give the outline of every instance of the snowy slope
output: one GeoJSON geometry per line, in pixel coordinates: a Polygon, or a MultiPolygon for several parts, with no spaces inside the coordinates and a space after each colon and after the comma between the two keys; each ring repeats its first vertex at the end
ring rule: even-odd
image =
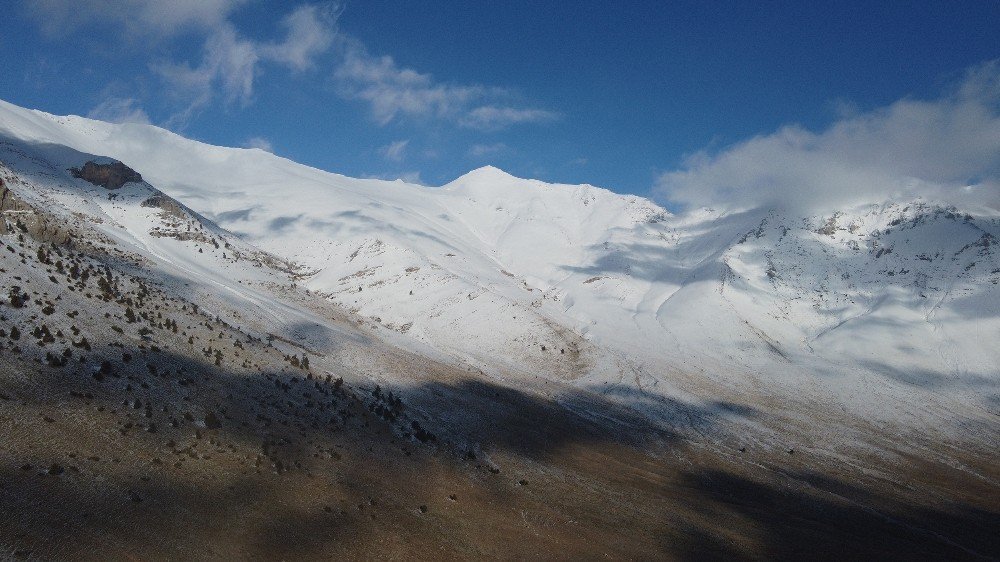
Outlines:
{"type": "MultiPolygon", "coordinates": [[[[766,208],[725,214],[705,209],[675,217],[648,200],[589,186],[556,185],[516,178],[492,167],[475,170],[440,188],[349,178],[303,166],[261,151],[208,146],[151,126],[109,124],[77,117],[57,117],[0,102],[0,138],[21,146],[64,145],[85,153],[113,157],[136,169],[151,184],[254,246],[298,264],[298,282],[369,319],[384,335],[429,346],[503,379],[563,382],[620,399],[657,416],[670,417],[672,400],[720,401],[809,415],[822,411],[958,432],[956,419],[993,423],[999,407],[1000,263],[996,249],[1000,220],[992,211],[955,208],[933,201],[883,201],[814,217],[793,217],[766,208]]],[[[232,277],[225,271],[158,250],[142,233],[148,216],[135,213],[140,195],[124,195],[121,203],[101,207],[138,244],[180,268],[198,267],[207,279],[232,277]]]]}

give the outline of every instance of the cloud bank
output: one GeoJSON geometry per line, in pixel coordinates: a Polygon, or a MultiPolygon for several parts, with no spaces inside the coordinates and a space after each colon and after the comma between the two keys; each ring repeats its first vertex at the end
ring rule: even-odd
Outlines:
{"type": "Polygon", "coordinates": [[[858,203],[881,201],[889,198],[921,196],[953,204],[986,206],[1000,211],[1000,61],[994,61],[968,71],[963,81],[937,100],[904,99],[876,111],[843,118],[818,134],[794,125],[784,127],[772,134],[753,138],[713,153],[702,151],[687,158],[681,169],[661,174],[654,189],[654,196],[684,207],[706,206],[733,210],[765,206],[797,211],[818,212],[858,203]]]}

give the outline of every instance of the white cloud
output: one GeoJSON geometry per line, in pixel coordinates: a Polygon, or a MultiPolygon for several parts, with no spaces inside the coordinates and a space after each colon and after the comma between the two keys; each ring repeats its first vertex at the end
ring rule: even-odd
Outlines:
{"type": "Polygon", "coordinates": [[[262,58],[282,63],[297,71],[302,71],[311,67],[315,57],[327,51],[333,44],[335,24],[338,15],[332,3],[324,5],[302,5],[284,18],[281,25],[286,29],[287,35],[284,42],[276,44],[267,44],[260,47],[260,54],[262,58]]]}
{"type": "Polygon", "coordinates": [[[551,119],[556,114],[538,109],[489,105],[479,106],[483,101],[510,98],[512,93],[502,88],[490,88],[480,85],[447,84],[438,82],[430,75],[399,66],[391,56],[372,56],[358,41],[343,36],[341,43],[341,60],[333,75],[342,97],[366,101],[370,106],[372,116],[379,124],[384,125],[402,116],[429,117],[454,121],[468,127],[495,129],[518,123],[532,122],[551,119]]]}
{"type": "Polygon", "coordinates": [[[253,148],[262,150],[266,152],[273,153],[273,148],[272,144],[267,138],[256,136],[247,140],[244,144],[244,148],[253,148]]]}
{"type": "Polygon", "coordinates": [[[491,105],[485,105],[471,110],[458,121],[465,127],[490,130],[504,128],[511,125],[525,123],[536,123],[550,121],[557,118],[557,114],[549,111],[538,109],[524,109],[491,105]]]}
{"type": "Polygon", "coordinates": [[[388,145],[381,147],[378,151],[388,160],[398,162],[404,159],[406,148],[410,140],[400,140],[392,142],[388,145]]]}
{"type": "Polygon", "coordinates": [[[475,144],[470,147],[468,152],[470,156],[476,157],[480,157],[507,151],[507,145],[501,142],[502,143],[486,144],[475,144]]]}
{"type": "Polygon", "coordinates": [[[1000,209],[1000,63],[995,61],[969,71],[964,81],[942,98],[929,101],[902,99],[883,109],[863,114],[848,114],[822,132],[814,133],[795,125],[736,144],[717,153],[700,152],[686,159],[682,169],[661,174],[654,192],[666,199],[683,205],[738,209],[760,206],[770,206],[807,211],[827,210],[839,206],[898,196],[925,196],[957,204],[984,204],[1000,209]]]}
{"type": "Polygon", "coordinates": [[[558,115],[550,111],[524,106],[512,90],[475,84],[444,83],[427,74],[398,65],[391,56],[372,56],[358,40],[335,33],[341,5],[332,1],[301,5],[277,22],[284,34],[280,41],[261,41],[239,32],[231,16],[250,0],[35,0],[24,5],[48,34],[69,39],[73,32],[101,35],[111,42],[120,35],[144,46],[150,43],[163,47],[150,52],[167,52],[180,41],[201,43],[201,52],[194,60],[153,60],[148,67],[164,82],[162,93],[173,100],[177,110],[165,125],[181,129],[197,113],[221,97],[226,103],[249,104],[253,98],[255,83],[271,63],[299,73],[315,67],[317,59],[337,45],[333,76],[340,97],[367,102],[374,120],[382,125],[407,117],[441,120],[464,127],[495,131],[512,125],[552,121],[558,115]]]}
{"type": "Polygon", "coordinates": [[[315,58],[330,49],[334,36],[336,15],[331,4],[319,5],[305,5],[292,12],[281,22],[288,34],[282,43],[260,43],[240,37],[234,26],[227,22],[219,25],[206,39],[202,49],[202,59],[196,67],[186,63],[159,63],[152,67],[165,81],[172,96],[186,102],[185,107],[169,120],[172,126],[183,126],[192,115],[210,103],[219,91],[226,102],[248,104],[252,98],[255,80],[262,72],[260,62],[267,61],[281,64],[295,71],[302,71],[311,67],[315,58]]]}
{"type": "Polygon", "coordinates": [[[149,124],[150,120],[148,115],[138,104],[137,100],[130,98],[121,98],[113,97],[106,100],[92,109],[87,115],[88,118],[114,123],[132,123],[149,124]]]}
{"type": "Polygon", "coordinates": [[[473,100],[485,94],[483,88],[478,86],[460,86],[436,84],[430,75],[399,67],[390,56],[372,57],[357,41],[345,39],[342,61],[333,74],[343,96],[369,102],[374,120],[384,125],[401,115],[448,117],[456,113],[473,100]]]}
{"type": "Polygon", "coordinates": [[[336,4],[329,2],[302,5],[292,11],[278,23],[286,34],[281,42],[261,42],[241,36],[231,19],[232,13],[249,0],[37,0],[25,3],[26,11],[36,19],[44,31],[52,36],[66,37],[73,32],[110,34],[110,40],[122,32],[126,38],[144,43],[189,40],[202,41],[200,60],[194,64],[188,61],[156,61],[149,67],[164,80],[167,95],[181,104],[181,109],[168,120],[168,126],[182,126],[198,111],[206,106],[220,94],[227,103],[249,103],[253,94],[255,81],[262,72],[262,63],[270,62],[300,73],[312,67],[316,58],[330,49],[334,40],[336,19],[338,15],[336,4]]]}
{"type": "Polygon", "coordinates": [[[234,28],[226,25],[214,32],[206,41],[203,47],[202,60],[198,66],[192,67],[186,63],[178,64],[166,63],[153,66],[169,86],[171,95],[186,102],[186,108],[171,118],[171,124],[182,126],[193,114],[211,101],[216,90],[220,90],[227,102],[250,103],[259,57],[254,43],[239,38],[234,28]]]}

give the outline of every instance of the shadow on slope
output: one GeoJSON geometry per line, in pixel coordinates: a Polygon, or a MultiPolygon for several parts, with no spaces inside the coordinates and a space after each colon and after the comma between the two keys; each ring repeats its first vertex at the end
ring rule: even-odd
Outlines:
{"type": "Polygon", "coordinates": [[[933,507],[896,500],[888,489],[862,488],[856,484],[812,472],[791,472],[781,475],[783,480],[769,482],[729,472],[710,469],[702,472],[684,474],[684,485],[702,498],[698,510],[701,516],[716,523],[716,529],[694,528],[681,533],[669,532],[661,536],[663,550],[693,560],[745,558],[749,549],[766,559],[856,560],[872,558],[919,560],[966,559],[973,560],[992,559],[1000,554],[1000,541],[994,531],[1000,524],[997,489],[985,487],[985,492],[994,494],[979,506],[948,503],[933,507]],[[805,483],[806,487],[788,486],[787,482],[805,483]]]}
{"type": "MultiPolygon", "coordinates": [[[[450,383],[430,381],[413,393],[438,398],[417,414],[395,403],[399,390],[362,391],[301,371],[288,373],[227,370],[179,355],[140,348],[123,350],[133,357],[126,363],[114,347],[81,363],[52,368],[8,356],[0,360],[3,455],[0,459],[0,511],[12,516],[0,530],[3,552],[33,557],[164,558],[325,558],[337,552],[366,557],[424,557],[591,556],[603,553],[626,557],[793,556],[842,552],[957,556],[998,551],[989,529],[998,521],[996,512],[955,503],[943,509],[893,502],[894,490],[856,486],[838,478],[787,471],[783,483],[757,482],[749,465],[706,451],[675,435],[654,430],[616,406],[589,395],[562,398],[615,419],[598,423],[548,399],[472,378],[450,383]],[[469,456],[468,443],[478,444],[469,456]]],[[[700,413],[699,432],[711,435],[716,420],[708,411],[700,413]]]]}
{"type": "MultiPolygon", "coordinates": [[[[603,511],[583,498],[537,497],[526,485],[540,477],[516,459],[558,466],[566,448],[629,449],[640,455],[652,432],[637,415],[588,395],[587,408],[606,409],[636,433],[594,424],[552,401],[475,379],[450,384],[431,381],[407,394],[437,397],[430,410],[411,413],[397,389],[362,390],[301,370],[289,372],[225,369],[151,346],[116,347],[114,342],[94,346],[96,354],[77,352],[65,366],[50,367],[9,353],[0,362],[0,417],[6,421],[0,439],[6,444],[0,462],[0,512],[16,515],[0,532],[6,552],[46,558],[81,555],[105,558],[144,557],[321,557],[335,551],[400,556],[412,549],[429,552],[443,548],[454,555],[500,555],[524,524],[519,515],[563,505],[571,512],[603,511]]],[[[554,548],[568,530],[562,529],[517,546],[525,556],[541,544],[554,548]]],[[[603,513],[607,533],[623,513],[603,513]]]]}

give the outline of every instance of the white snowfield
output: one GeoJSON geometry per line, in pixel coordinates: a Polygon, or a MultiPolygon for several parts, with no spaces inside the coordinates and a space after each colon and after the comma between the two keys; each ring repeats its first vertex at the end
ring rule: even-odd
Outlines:
{"type": "MultiPolygon", "coordinates": [[[[301,284],[374,322],[387,337],[435,350],[511,384],[570,385],[625,402],[657,418],[676,421],[676,403],[695,403],[749,419],[777,412],[789,420],[849,418],[874,425],[891,422],[910,430],[993,439],[1000,407],[1000,217],[991,209],[960,209],[935,200],[877,201],[812,217],[790,216],[767,208],[725,213],[704,209],[675,216],[648,200],[587,185],[561,185],[517,178],[491,166],[475,170],[442,187],[350,178],[304,166],[259,150],[215,147],[149,125],[105,123],[78,117],[58,117],[0,102],[0,141],[36,148],[49,143],[119,160],[141,173],[146,181],[252,245],[298,264],[301,284]]],[[[245,268],[221,271],[202,254],[169,250],[182,242],[150,236],[151,215],[123,211],[114,216],[124,238],[180,271],[214,280],[223,289],[254,299],[245,268]]],[[[95,204],[112,214],[102,188],[93,188],[95,204]]],[[[60,161],[56,149],[47,149],[57,167],[83,164],[60,161]]],[[[271,320],[292,323],[290,311],[271,320]]]]}

